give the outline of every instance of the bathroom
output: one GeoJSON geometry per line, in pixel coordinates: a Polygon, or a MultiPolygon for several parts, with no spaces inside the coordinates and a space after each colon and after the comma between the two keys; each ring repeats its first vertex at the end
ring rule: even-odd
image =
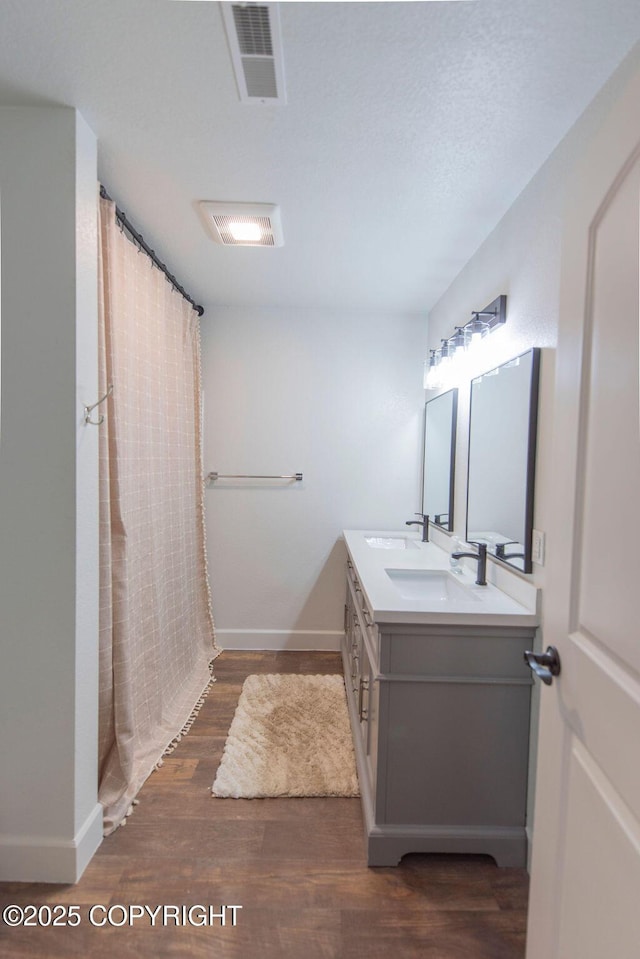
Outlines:
{"type": "MultiPolygon", "coordinates": [[[[424,412],[423,365],[429,351],[459,323],[502,293],[508,297],[507,323],[495,336],[490,365],[495,366],[535,346],[541,349],[534,526],[553,539],[558,477],[554,451],[556,352],[561,311],[564,206],[569,183],[609,117],[627,105],[638,74],[638,47],[628,55],[639,28],[633,4],[620,4],[620,22],[628,24],[610,63],[598,66],[598,35],[609,17],[606,4],[593,2],[593,24],[571,51],[585,101],[573,116],[552,113],[541,155],[522,115],[511,148],[532,157],[519,176],[480,206],[473,181],[465,187],[470,210],[451,234],[432,235],[428,223],[411,226],[426,251],[402,263],[386,230],[361,238],[366,255],[350,260],[343,248],[359,214],[374,222],[370,209],[343,210],[322,181],[329,156],[315,155],[303,138],[290,162],[291,195],[314,186],[324,205],[311,208],[332,223],[316,261],[286,286],[267,260],[303,240],[303,210],[271,193],[270,171],[260,167],[248,188],[222,146],[212,159],[216,180],[203,174],[187,195],[175,183],[180,171],[162,165],[159,144],[154,158],[141,149],[145,136],[158,133],[128,126],[129,156],[109,147],[109,119],[92,102],[97,71],[84,67],[84,91],[66,74],[54,95],[27,83],[15,56],[2,83],[2,104],[12,108],[38,102],[49,128],[41,140],[24,118],[24,147],[12,137],[16,170],[37,150],[45,181],[39,194],[23,182],[18,216],[1,182],[2,226],[2,390],[0,456],[3,460],[2,631],[9,644],[3,680],[8,778],[2,785],[13,817],[1,832],[30,837],[35,816],[46,836],[75,842],[92,804],[91,747],[93,704],[85,699],[79,677],[96,669],[91,642],[96,620],[89,599],[96,590],[94,510],[95,480],[67,413],[98,396],[92,361],[96,344],[75,321],[92,297],[93,267],[69,249],[55,249],[61,271],[74,272],[75,288],[55,280],[52,250],[61,220],[76,221],[77,190],[85,200],[96,162],[100,177],[193,294],[207,301],[201,325],[205,473],[303,473],[303,482],[272,486],[208,483],[205,492],[209,567],[219,645],[228,650],[338,650],[343,630],[345,529],[398,530],[421,508],[422,433],[424,412]],[[275,250],[221,251],[208,240],[193,204],[199,199],[280,201],[286,246],[275,250]],[[76,105],[82,120],[59,119],[52,104],[76,105]],[[178,236],[170,239],[153,209],[161,203],[178,236]],[[11,636],[42,636],[26,657],[11,636]],[[32,278],[39,269],[56,292],[45,295],[32,278]],[[28,696],[38,703],[24,714],[16,706],[28,696]],[[76,183],[69,175],[69,152],[74,149],[76,183]],[[33,300],[28,315],[21,305],[26,293],[33,300]],[[25,779],[22,757],[34,757],[25,779]],[[234,253],[252,255],[239,263],[234,253]]],[[[326,6],[336,7],[335,22],[324,26],[344,57],[350,8],[372,9],[379,5],[315,4],[305,16],[302,4],[281,5],[289,100],[326,6]],[[299,47],[286,27],[287,7],[299,18],[299,47]]],[[[407,178],[419,178],[428,136],[415,148],[409,134],[390,144],[374,119],[361,117],[371,142],[387,152],[386,163],[407,178]]],[[[456,534],[465,536],[469,382],[459,384],[454,514],[456,534]]],[[[353,119],[336,107],[341,90],[335,83],[326,129],[345,143],[339,159],[356,178],[366,153],[351,132],[353,119]]],[[[123,63],[141,36],[150,5],[141,4],[122,43],[123,63]]],[[[214,3],[166,3],[191,21],[216,13],[214,3]]],[[[391,216],[395,194],[367,196],[375,215],[391,216]]],[[[199,57],[180,63],[188,84],[207,57],[206,44],[199,57]]],[[[546,594],[548,566],[534,565],[527,579],[546,594]]],[[[471,8],[472,4],[381,4],[409,16],[407,7],[471,8]]],[[[45,40],[34,23],[32,58],[44,58],[45,40]]],[[[227,79],[229,112],[240,111],[231,73],[227,79]]],[[[630,810],[636,809],[632,783],[617,786],[630,810]]],[[[498,39],[487,68],[499,75],[501,59],[498,39]]],[[[198,116],[175,119],[188,139],[198,116]]],[[[461,150],[468,131],[454,129],[451,150],[461,150]]],[[[270,111],[255,120],[267,137],[274,117],[270,111]]],[[[501,147],[481,150],[489,169],[501,147]]],[[[445,179],[446,207],[455,202],[455,191],[445,179]]],[[[220,58],[225,54],[224,35],[216,19],[220,58]]],[[[501,41],[514,28],[506,18],[501,41]]],[[[638,517],[623,517],[633,531],[638,517]]],[[[8,4],[7,25],[17,12],[8,4]]],[[[607,515],[621,507],[608,502],[607,515]]]]}

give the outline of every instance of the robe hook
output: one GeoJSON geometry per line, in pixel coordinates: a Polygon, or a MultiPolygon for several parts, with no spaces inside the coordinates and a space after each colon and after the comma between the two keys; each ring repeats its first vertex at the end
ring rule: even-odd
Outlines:
{"type": "Polygon", "coordinates": [[[90,416],[91,412],[111,395],[113,391],[113,384],[109,384],[107,392],[100,399],[90,406],[84,405],[84,423],[97,426],[101,425],[104,421],[104,415],[100,415],[98,420],[92,420],[90,416]]]}

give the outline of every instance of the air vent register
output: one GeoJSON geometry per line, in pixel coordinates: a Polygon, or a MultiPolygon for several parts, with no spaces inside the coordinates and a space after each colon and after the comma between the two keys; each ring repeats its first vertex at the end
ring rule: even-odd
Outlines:
{"type": "Polygon", "coordinates": [[[286,102],[278,3],[220,3],[240,98],[243,103],[282,105],[286,102]]]}

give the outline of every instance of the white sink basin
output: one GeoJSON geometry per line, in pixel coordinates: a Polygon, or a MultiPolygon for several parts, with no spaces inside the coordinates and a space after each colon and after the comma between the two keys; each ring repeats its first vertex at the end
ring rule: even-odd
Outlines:
{"type": "Polygon", "coordinates": [[[366,543],[370,548],[381,549],[419,549],[418,541],[404,537],[387,537],[371,536],[364,539],[366,543]]]}
{"type": "Polygon", "coordinates": [[[451,602],[480,602],[479,598],[466,586],[460,583],[451,572],[443,570],[413,569],[392,569],[386,568],[385,572],[402,598],[410,600],[416,600],[435,601],[444,603],[451,602]]]}

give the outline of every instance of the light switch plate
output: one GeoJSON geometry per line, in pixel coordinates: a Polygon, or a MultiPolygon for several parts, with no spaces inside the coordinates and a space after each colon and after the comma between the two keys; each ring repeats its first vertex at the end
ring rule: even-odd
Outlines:
{"type": "Polygon", "coordinates": [[[545,551],[545,534],[544,532],[533,529],[532,534],[532,552],[531,557],[533,563],[542,566],[544,565],[545,551]]]}

